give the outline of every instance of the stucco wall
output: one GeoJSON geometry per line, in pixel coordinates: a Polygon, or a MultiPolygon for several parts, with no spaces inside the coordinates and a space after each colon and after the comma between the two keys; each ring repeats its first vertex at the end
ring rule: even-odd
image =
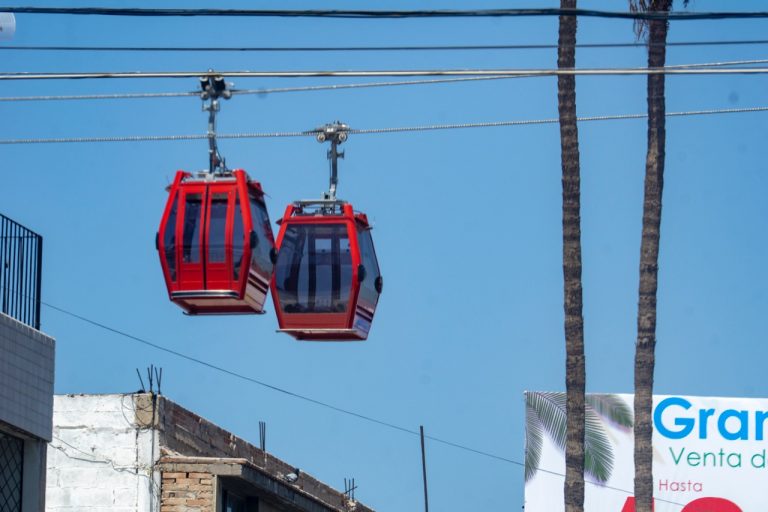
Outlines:
{"type": "Polygon", "coordinates": [[[159,485],[159,473],[150,474],[151,462],[157,460],[159,449],[156,432],[137,419],[137,412],[144,413],[152,407],[146,395],[66,395],[55,397],[53,439],[48,448],[46,507],[49,512],[107,512],[150,512],[155,509],[159,485]]]}

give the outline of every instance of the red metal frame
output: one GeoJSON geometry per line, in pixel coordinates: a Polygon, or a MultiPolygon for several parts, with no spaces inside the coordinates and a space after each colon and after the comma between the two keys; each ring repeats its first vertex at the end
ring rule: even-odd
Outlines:
{"type": "Polygon", "coordinates": [[[272,269],[261,269],[253,257],[254,251],[250,244],[251,234],[256,231],[259,243],[267,243],[274,248],[274,242],[270,226],[255,226],[251,215],[250,198],[254,199],[263,206],[263,192],[259,183],[250,180],[245,171],[238,169],[225,176],[196,178],[189,173],[178,171],[169,191],[169,196],[157,236],[157,247],[170,300],[177,304],[189,314],[213,314],[262,313],[272,269]],[[211,232],[211,204],[215,197],[226,197],[226,215],[224,221],[223,261],[211,261],[211,247],[208,238],[211,232]],[[200,210],[198,224],[196,255],[189,254],[185,260],[184,241],[185,220],[188,195],[200,195],[200,210]],[[238,214],[242,220],[242,240],[236,245],[235,219],[238,214]],[[235,279],[235,248],[242,246],[242,253],[238,273],[235,279]],[[239,212],[235,209],[239,202],[239,212]]]}
{"type": "Polygon", "coordinates": [[[296,313],[284,311],[281,305],[274,272],[271,284],[272,297],[281,332],[289,334],[299,340],[330,341],[359,341],[367,338],[374,311],[366,310],[360,311],[358,304],[361,284],[358,278],[358,269],[362,262],[357,229],[359,225],[365,229],[369,229],[367,217],[363,214],[354,212],[352,205],[346,203],[341,206],[341,214],[304,215],[300,206],[290,205],[286,208],[284,216],[279,223],[281,227],[278,236],[276,245],[279,253],[287,228],[292,225],[305,225],[342,224],[346,227],[349,240],[352,269],[351,288],[346,310],[342,313],[296,313]]]}

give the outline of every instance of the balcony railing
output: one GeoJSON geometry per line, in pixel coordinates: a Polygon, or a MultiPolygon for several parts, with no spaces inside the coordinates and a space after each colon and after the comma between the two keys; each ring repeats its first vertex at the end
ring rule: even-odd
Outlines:
{"type": "Polygon", "coordinates": [[[10,219],[0,214],[0,311],[18,320],[39,330],[40,324],[41,284],[42,250],[43,240],[41,236],[10,219]]]}

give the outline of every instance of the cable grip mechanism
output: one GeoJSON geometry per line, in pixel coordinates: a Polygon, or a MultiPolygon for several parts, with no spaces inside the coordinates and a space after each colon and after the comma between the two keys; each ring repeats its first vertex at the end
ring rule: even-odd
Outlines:
{"type": "Polygon", "coordinates": [[[338,182],[338,158],[344,158],[344,152],[338,150],[338,146],[348,139],[349,126],[339,121],[337,121],[318,128],[316,137],[317,141],[322,143],[330,140],[331,146],[327,153],[327,157],[330,164],[330,176],[329,191],[323,195],[323,199],[332,201],[336,200],[336,193],[338,182]]]}
{"type": "Polygon", "coordinates": [[[209,74],[200,77],[200,86],[201,90],[200,97],[203,101],[202,110],[209,113],[207,134],[209,143],[209,174],[223,174],[228,172],[225,160],[221,155],[218,148],[216,136],[216,116],[220,109],[219,99],[223,98],[227,100],[232,97],[232,92],[225,81],[223,76],[214,74],[213,70],[209,70],[209,74]]]}

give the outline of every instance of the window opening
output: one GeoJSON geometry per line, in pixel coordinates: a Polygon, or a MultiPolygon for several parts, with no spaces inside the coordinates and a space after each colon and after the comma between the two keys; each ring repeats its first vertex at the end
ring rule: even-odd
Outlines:
{"type": "Polygon", "coordinates": [[[196,193],[194,194],[186,194],[183,230],[183,261],[186,263],[200,263],[200,238],[202,205],[202,194],[196,193]]]}
{"type": "Polygon", "coordinates": [[[244,253],[244,240],[245,236],[243,218],[239,196],[236,197],[234,216],[232,235],[233,237],[232,243],[233,249],[233,278],[236,282],[239,279],[241,266],[244,253]]]}
{"type": "Polygon", "coordinates": [[[21,512],[23,461],[23,441],[17,438],[4,433],[0,432],[0,512],[21,512]]]}
{"type": "Polygon", "coordinates": [[[350,244],[345,224],[318,224],[316,225],[292,225],[287,227],[280,249],[276,269],[276,281],[282,309],[290,313],[340,313],[346,311],[351,290],[352,270],[350,244]]]}
{"type": "Polygon", "coordinates": [[[173,201],[165,227],[163,241],[165,252],[166,263],[170,273],[171,281],[176,281],[176,223],[178,203],[178,194],[173,201]]]}
{"type": "Polygon", "coordinates": [[[225,193],[214,193],[211,198],[210,203],[210,214],[208,238],[209,258],[209,263],[221,263],[226,262],[226,226],[229,194],[225,193]]]}
{"type": "Polygon", "coordinates": [[[257,245],[254,249],[254,255],[259,268],[263,269],[270,275],[273,267],[272,261],[270,257],[270,252],[274,245],[274,241],[267,211],[263,203],[255,197],[251,196],[250,201],[251,216],[253,225],[253,229],[258,239],[257,245]]]}

